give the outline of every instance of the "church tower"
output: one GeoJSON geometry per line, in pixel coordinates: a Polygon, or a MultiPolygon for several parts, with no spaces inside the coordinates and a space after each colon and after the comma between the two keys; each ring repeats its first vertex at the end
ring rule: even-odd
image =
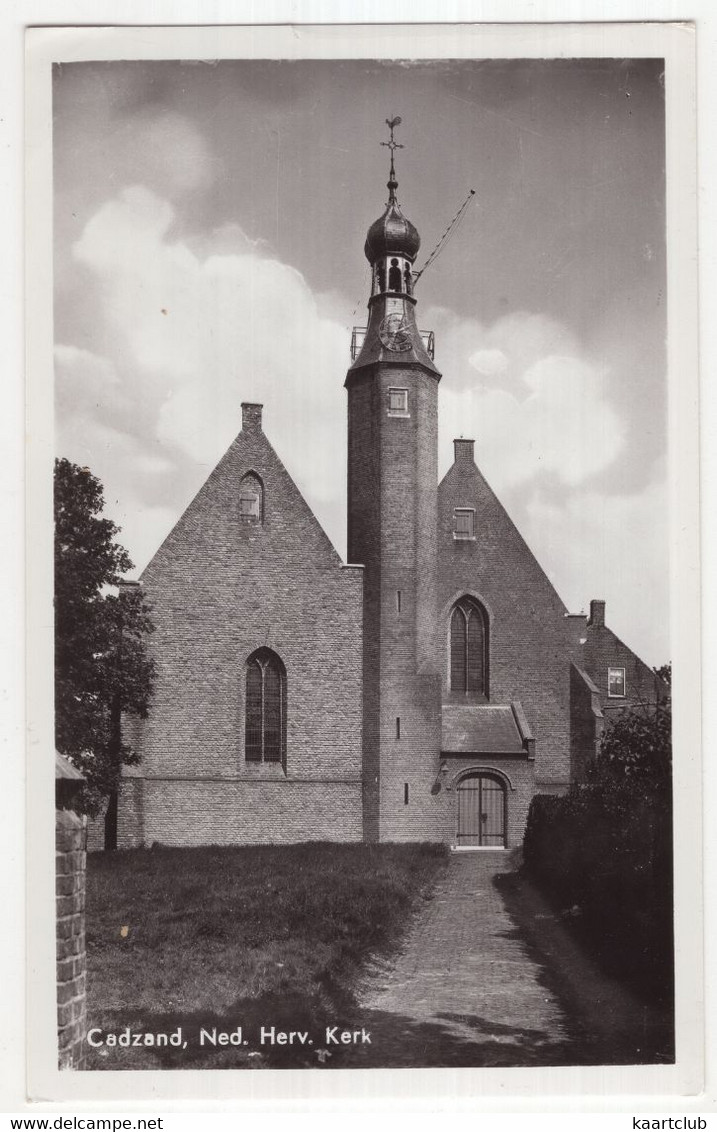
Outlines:
{"type": "Polygon", "coordinates": [[[365,565],[363,639],[364,708],[364,835],[369,841],[435,839],[439,829],[438,804],[430,790],[438,772],[441,735],[441,685],[437,633],[437,391],[440,375],[432,358],[432,335],[418,331],[412,271],[421,242],[417,230],[399,208],[394,161],[394,128],[401,119],[388,120],[390,156],[389,197],[384,214],[369,227],[364,250],[372,271],[366,331],[354,329],[351,364],[345,383],[348,393],[348,560],[365,565]]]}

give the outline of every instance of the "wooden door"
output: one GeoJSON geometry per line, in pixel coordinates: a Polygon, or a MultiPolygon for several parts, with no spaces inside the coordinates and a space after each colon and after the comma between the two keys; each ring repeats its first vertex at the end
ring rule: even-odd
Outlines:
{"type": "Polygon", "coordinates": [[[488,775],[475,774],[463,779],[458,786],[458,821],[457,842],[459,846],[492,847],[500,848],[505,847],[505,825],[506,795],[504,786],[498,779],[488,775]]]}

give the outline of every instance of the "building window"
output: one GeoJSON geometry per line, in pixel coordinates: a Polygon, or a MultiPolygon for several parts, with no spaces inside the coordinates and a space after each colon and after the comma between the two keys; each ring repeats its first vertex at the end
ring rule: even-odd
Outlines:
{"type": "Polygon", "coordinates": [[[388,391],[388,414],[396,416],[408,416],[408,390],[399,388],[390,388],[388,391]]]}
{"type": "Polygon", "coordinates": [[[278,762],[285,766],[286,748],[286,673],[283,663],[277,655],[267,648],[262,648],[253,653],[247,661],[246,679],[245,730],[245,757],[248,762],[278,762]]]}
{"type": "Polygon", "coordinates": [[[248,473],[243,477],[240,485],[239,502],[239,514],[243,522],[252,523],[260,523],[263,518],[263,486],[259,477],[252,473],[248,473]]]}
{"type": "Polygon", "coordinates": [[[461,540],[475,540],[475,510],[471,508],[454,508],[454,524],[453,531],[454,539],[461,540]]]}
{"type": "Polygon", "coordinates": [[[610,667],[608,670],[608,696],[611,698],[624,698],[626,694],[626,688],[625,667],[610,667]]]}
{"type": "Polygon", "coordinates": [[[480,605],[471,598],[466,597],[460,600],[453,608],[450,623],[450,692],[463,696],[488,697],[488,622],[484,611],[480,605]]]}

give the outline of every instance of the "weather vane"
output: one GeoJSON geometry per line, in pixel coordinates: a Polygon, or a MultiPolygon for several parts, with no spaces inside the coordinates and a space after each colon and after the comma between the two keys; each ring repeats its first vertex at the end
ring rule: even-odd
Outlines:
{"type": "Polygon", "coordinates": [[[390,192],[390,200],[395,202],[395,191],[397,187],[394,164],[394,151],[398,148],[404,148],[403,144],[395,142],[394,135],[394,130],[397,125],[401,124],[402,120],[400,116],[397,116],[392,119],[385,119],[386,123],[390,131],[390,137],[389,141],[383,141],[379,144],[389,148],[391,156],[390,161],[390,178],[388,184],[390,192]]]}

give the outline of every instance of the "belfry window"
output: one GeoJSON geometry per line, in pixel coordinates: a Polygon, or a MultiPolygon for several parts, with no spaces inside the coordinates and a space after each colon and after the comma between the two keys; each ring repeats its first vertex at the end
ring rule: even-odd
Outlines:
{"type": "Polygon", "coordinates": [[[388,276],[388,291],[401,292],[402,288],[402,275],[400,266],[397,258],[391,258],[388,276]]]}
{"type": "Polygon", "coordinates": [[[253,473],[248,473],[243,477],[240,485],[239,502],[239,515],[243,522],[254,523],[261,522],[263,518],[263,487],[259,478],[253,473]]]}
{"type": "Polygon", "coordinates": [[[245,757],[248,762],[278,762],[285,766],[286,752],[286,671],[280,658],[267,647],[258,650],[248,658],[246,670],[245,736],[245,757]]]}
{"type": "Polygon", "coordinates": [[[465,597],[458,601],[452,610],[450,624],[450,692],[465,696],[488,697],[488,621],[484,610],[473,598],[465,597]]]}

